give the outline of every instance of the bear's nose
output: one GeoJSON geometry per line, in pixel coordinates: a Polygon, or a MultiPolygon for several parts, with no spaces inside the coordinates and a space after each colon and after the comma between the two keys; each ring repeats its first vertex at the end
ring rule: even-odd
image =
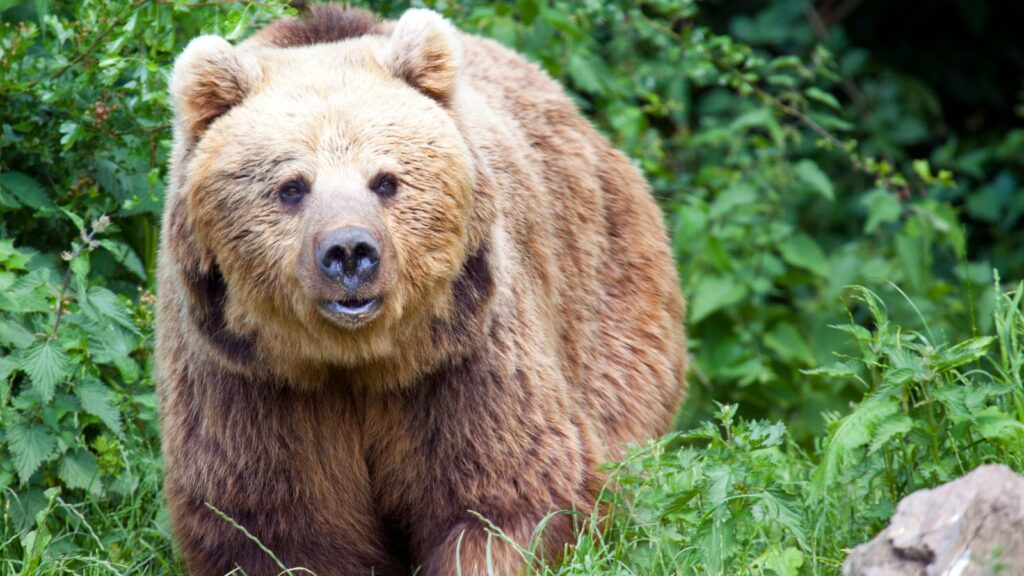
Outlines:
{"type": "Polygon", "coordinates": [[[317,261],[322,272],[331,280],[342,283],[349,291],[355,291],[363,284],[372,280],[378,270],[380,259],[380,246],[374,235],[366,228],[350,226],[331,230],[320,241],[316,250],[317,261]]]}

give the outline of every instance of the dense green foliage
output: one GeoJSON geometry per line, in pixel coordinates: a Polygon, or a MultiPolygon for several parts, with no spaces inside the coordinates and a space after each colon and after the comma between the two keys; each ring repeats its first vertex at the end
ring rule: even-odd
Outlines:
{"type": "MultiPolygon", "coordinates": [[[[815,8],[800,0],[700,4],[675,0],[573,2],[522,0],[515,2],[421,2],[445,13],[463,28],[495,38],[524,52],[567,86],[585,113],[644,169],[666,214],[689,308],[691,391],[675,434],[643,447],[615,467],[606,500],[612,520],[585,534],[562,564],[542,571],[561,574],[837,574],[845,550],[876,533],[905,493],[961,475],[982,462],[1001,462],[1024,469],[1024,315],[1022,311],[1024,172],[1024,92],[1000,82],[1006,62],[1024,62],[1024,54],[1008,39],[999,58],[975,50],[976,59],[950,72],[938,57],[921,65],[894,57],[881,38],[871,45],[871,20],[840,14],[832,1],[815,8]],[[943,79],[957,73],[975,74],[973,90],[943,79]]],[[[122,3],[0,0],[0,574],[161,574],[178,572],[162,507],[156,413],[150,364],[155,246],[170,134],[165,77],[175,54],[196,34],[208,31],[236,39],[288,10],[278,1],[255,4],[140,0],[122,3]]],[[[1003,42],[998,23],[1011,15],[957,2],[968,24],[1003,42]]],[[[406,2],[358,2],[397,16],[406,2]]]]}

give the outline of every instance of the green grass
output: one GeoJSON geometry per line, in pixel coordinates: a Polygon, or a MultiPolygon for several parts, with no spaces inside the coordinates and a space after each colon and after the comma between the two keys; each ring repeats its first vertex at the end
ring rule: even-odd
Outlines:
{"type": "Polygon", "coordinates": [[[125,454],[133,461],[129,469],[137,474],[133,489],[121,499],[76,498],[67,502],[57,487],[41,492],[30,492],[27,499],[8,489],[4,495],[7,499],[0,529],[0,574],[23,575],[142,575],[184,574],[184,569],[174,553],[161,492],[162,479],[158,453],[150,447],[140,447],[140,451],[125,454]],[[26,518],[23,510],[36,510],[35,502],[25,500],[41,500],[45,506],[26,518]]]}
{"type": "MultiPolygon", "coordinates": [[[[868,310],[871,330],[854,323],[834,326],[855,341],[860,354],[806,372],[805,378],[849,378],[864,386],[864,398],[847,413],[826,415],[829,431],[806,450],[792,441],[783,423],[739,419],[736,405],[719,405],[714,421],[633,449],[623,461],[608,465],[610,480],[599,512],[574,513],[582,527],[577,541],[558,565],[537,565],[530,572],[539,576],[701,574],[838,574],[847,550],[873,536],[887,521],[899,499],[912,491],[956,478],[985,462],[1003,462],[1020,471],[1024,465],[1024,313],[1021,306],[1024,284],[1000,294],[993,314],[994,333],[955,343],[935,341],[924,324],[918,332],[891,323],[884,304],[872,291],[857,287],[849,289],[851,311],[868,310]]],[[[151,440],[142,435],[124,443],[130,489],[122,498],[64,500],[57,488],[31,494],[42,501],[32,519],[20,516],[22,508],[33,506],[12,497],[3,509],[0,573],[24,576],[65,574],[108,575],[183,573],[174,555],[161,497],[159,457],[151,440]]],[[[535,540],[519,550],[528,562],[536,558],[535,540]]],[[[505,538],[494,526],[494,542],[505,538]]],[[[224,521],[246,530],[224,515],[224,521]]]]}

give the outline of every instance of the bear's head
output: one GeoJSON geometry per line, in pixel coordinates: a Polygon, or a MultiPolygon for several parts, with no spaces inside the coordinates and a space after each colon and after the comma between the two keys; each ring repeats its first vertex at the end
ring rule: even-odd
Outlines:
{"type": "Polygon", "coordinates": [[[481,178],[458,124],[461,46],[457,31],[438,14],[424,10],[409,10],[393,25],[338,42],[282,47],[259,41],[233,46],[218,36],[204,36],[193,40],[177,60],[170,83],[175,115],[174,179],[168,201],[168,245],[189,315],[227,364],[241,371],[255,365],[299,386],[319,382],[335,368],[378,384],[401,383],[441,359],[459,317],[460,284],[480,284],[484,232],[474,213],[474,189],[481,178]]]}

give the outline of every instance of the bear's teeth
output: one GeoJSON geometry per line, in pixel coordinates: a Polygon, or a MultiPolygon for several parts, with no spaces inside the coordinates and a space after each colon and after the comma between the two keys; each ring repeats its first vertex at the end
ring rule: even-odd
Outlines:
{"type": "Polygon", "coordinates": [[[334,315],[353,316],[359,316],[374,312],[379,302],[379,299],[350,299],[348,300],[339,300],[326,302],[321,305],[326,311],[334,315]]]}

